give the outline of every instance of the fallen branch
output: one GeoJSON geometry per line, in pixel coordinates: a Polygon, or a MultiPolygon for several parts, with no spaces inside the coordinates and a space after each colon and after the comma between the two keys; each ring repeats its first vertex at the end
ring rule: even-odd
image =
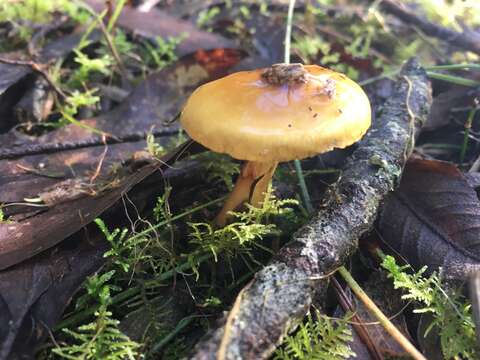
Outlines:
{"type": "Polygon", "coordinates": [[[384,11],[388,12],[407,24],[415,26],[427,35],[444,41],[455,47],[459,47],[467,51],[471,51],[480,54],[480,35],[471,30],[466,29],[462,32],[455,31],[431,22],[418,16],[404,4],[395,0],[383,0],[381,4],[384,11]]]}
{"type": "Polygon", "coordinates": [[[224,318],[221,326],[211,332],[194,348],[192,357],[196,359],[257,359],[268,358],[287,332],[295,328],[308,311],[315,294],[324,294],[327,286],[325,279],[339,268],[356,250],[359,237],[371,229],[381,202],[386,194],[394,188],[398,181],[405,162],[413,147],[414,135],[420,126],[425,122],[431,101],[430,87],[425,73],[415,60],[411,60],[403,68],[393,96],[388,100],[380,117],[348,161],[339,180],[322,203],[326,204],[311,221],[297,232],[290,243],[283,247],[270,264],[256,274],[254,279],[240,292],[230,313],[224,318]]]}

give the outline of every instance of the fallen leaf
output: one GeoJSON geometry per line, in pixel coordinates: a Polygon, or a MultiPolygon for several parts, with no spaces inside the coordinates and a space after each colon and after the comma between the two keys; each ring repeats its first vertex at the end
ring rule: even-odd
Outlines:
{"type": "MultiPolygon", "coordinates": [[[[62,58],[69,54],[77,45],[84,34],[80,32],[75,32],[77,33],[70,34],[55,40],[47,44],[40,52],[38,58],[38,63],[45,64],[55,59],[62,58]]],[[[0,95],[2,95],[8,88],[33,71],[30,66],[15,65],[0,63],[0,95]]],[[[93,41],[100,39],[101,33],[98,31],[93,31],[88,38],[93,41]]],[[[0,55],[2,58],[7,56],[0,55]]]]}
{"type": "Polygon", "coordinates": [[[434,97],[429,115],[426,123],[424,126],[424,130],[432,131],[441,127],[447,125],[451,122],[451,117],[450,113],[452,108],[471,105],[475,94],[472,92],[471,88],[459,86],[455,86],[450,89],[434,97]]]}
{"type": "MultiPolygon", "coordinates": [[[[235,48],[236,46],[234,42],[221,36],[197,29],[192,23],[174,17],[154,8],[147,12],[142,12],[127,6],[122,9],[117,21],[117,25],[143,37],[154,39],[157,37],[170,38],[186,35],[182,42],[177,46],[176,53],[181,56],[188,54],[200,49],[209,50],[219,48],[235,48]]],[[[95,12],[99,13],[106,8],[105,2],[100,0],[86,0],[85,3],[89,5],[95,12]]]]}
{"type": "MultiPolygon", "coordinates": [[[[165,134],[157,140],[163,145],[169,144],[170,138],[178,129],[178,123],[166,124],[179,112],[188,96],[196,87],[205,82],[226,75],[228,71],[243,55],[239,51],[224,49],[216,49],[211,51],[200,51],[184,57],[171,66],[153,74],[132,91],[126,101],[111,111],[95,118],[82,120],[81,123],[119,137],[134,133],[146,133],[154,127],[158,133],[165,134]]],[[[0,203],[15,202],[23,202],[23,198],[36,198],[46,187],[50,187],[63,180],[39,175],[39,173],[63,174],[64,179],[76,177],[89,176],[95,171],[105,149],[100,140],[99,145],[75,150],[62,151],[50,154],[32,155],[13,160],[0,160],[0,203]]],[[[71,124],[37,138],[24,138],[20,142],[17,136],[12,136],[8,133],[0,136],[0,143],[10,151],[39,144],[53,144],[70,143],[99,139],[98,135],[92,134],[90,130],[71,124]]],[[[103,161],[102,173],[108,171],[111,166],[128,160],[134,152],[145,148],[145,141],[133,142],[109,145],[103,161]]]]}
{"type": "Polygon", "coordinates": [[[8,220],[0,223],[0,269],[4,269],[9,267],[33,256],[57,244],[67,237],[73,234],[88,224],[118,201],[122,195],[155,171],[171,165],[178,159],[192,151],[198,151],[191,141],[187,142],[161,158],[158,164],[146,165],[122,178],[117,179],[109,186],[95,196],[86,192],[65,202],[58,201],[52,206],[45,206],[42,211],[31,216],[17,221],[8,220]]]}
{"type": "Polygon", "coordinates": [[[87,276],[98,270],[104,262],[103,254],[107,247],[99,235],[89,238],[83,233],[79,233],[61,246],[4,271],[0,271],[0,360],[26,359],[33,358],[36,345],[48,337],[50,329],[60,320],[64,310],[73,296],[87,276]]]}
{"type": "Polygon", "coordinates": [[[478,266],[480,259],[480,240],[478,233],[480,226],[480,202],[475,191],[470,185],[468,180],[460,170],[452,164],[446,162],[416,159],[409,161],[405,169],[399,188],[388,197],[382,209],[378,225],[378,229],[382,238],[388,246],[403,257],[413,266],[417,268],[427,265],[432,271],[442,267],[448,276],[465,278],[474,266],[478,266]],[[455,269],[454,273],[448,269],[455,269]]]}

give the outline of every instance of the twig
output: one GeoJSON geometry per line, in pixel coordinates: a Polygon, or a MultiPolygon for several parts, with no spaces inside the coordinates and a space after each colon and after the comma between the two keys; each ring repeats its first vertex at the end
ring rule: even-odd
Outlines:
{"type": "Polygon", "coordinates": [[[346,269],[342,266],[338,271],[345,280],[349,286],[356,295],[363,303],[370,313],[376,317],[384,328],[401,346],[414,360],[427,360],[411,343],[392,323],[383,313],[363,290],[346,269]]]}
{"type": "Polygon", "coordinates": [[[44,69],[46,65],[37,63],[33,61],[29,60],[26,61],[22,60],[16,60],[4,58],[0,58],[0,63],[19,66],[24,66],[31,67],[32,70],[38,73],[45,78],[45,79],[58,95],[63,99],[67,97],[65,93],[58,87],[48,73],[44,69]]]}
{"type": "Polygon", "coordinates": [[[127,72],[122,60],[119,55],[115,45],[112,40],[111,36],[103,22],[101,18],[100,18],[95,14],[97,17],[97,21],[102,32],[107,43],[107,45],[115,60],[122,76],[124,83],[130,85],[129,79],[128,72],[127,72]]]}
{"type": "MultiPolygon", "coordinates": [[[[288,65],[290,62],[291,36],[293,16],[295,5],[296,0],[290,0],[288,9],[284,45],[284,62],[288,65]]],[[[294,162],[295,168],[304,203],[306,209],[310,214],[314,210],[312,205],[310,196],[307,188],[300,161],[297,158],[294,162]]]]}
{"type": "Polygon", "coordinates": [[[466,153],[468,148],[468,143],[471,127],[472,129],[473,120],[477,111],[478,107],[478,101],[479,100],[475,99],[476,103],[472,109],[470,110],[466,121],[464,125],[464,137],[459,157],[459,163],[461,164],[464,162],[466,153]]]}
{"type": "Polygon", "coordinates": [[[106,155],[108,151],[108,145],[106,142],[107,138],[106,136],[102,136],[102,141],[104,144],[104,150],[97,164],[96,169],[94,173],[90,179],[90,183],[93,184],[96,179],[100,174],[106,155]]]}
{"type": "Polygon", "coordinates": [[[474,52],[480,55],[480,36],[471,31],[465,31],[461,33],[441,26],[422,18],[417,15],[404,4],[395,0],[383,0],[381,4],[383,10],[395,16],[406,23],[417,27],[427,35],[438,38],[448,43],[453,46],[462,48],[465,50],[474,52]]]}
{"type": "MultiPolygon", "coordinates": [[[[405,163],[405,154],[411,143],[413,131],[412,127],[418,128],[425,121],[431,102],[430,88],[425,72],[415,60],[411,60],[404,67],[391,98],[385,103],[383,112],[346,163],[342,175],[322,203],[327,204],[310,222],[295,233],[291,242],[283,247],[267,266],[257,273],[242,295],[242,306],[234,318],[230,327],[231,335],[225,349],[225,359],[267,359],[288,331],[292,331],[303,318],[310,307],[314,296],[325,294],[327,283],[321,279],[340,267],[356,250],[359,237],[371,229],[381,202],[387,193],[395,187],[405,163]],[[412,122],[410,111],[415,116],[412,122]]],[[[223,325],[209,333],[194,349],[191,357],[195,359],[215,359],[225,329],[223,325]]]]}
{"type": "MultiPolygon", "coordinates": [[[[352,318],[355,322],[350,322],[350,323],[367,348],[370,354],[374,360],[383,360],[383,357],[375,342],[373,341],[360,318],[356,313],[353,313],[352,318]]],[[[343,290],[341,286],[334,276],[331,279],[333,287],[334,288],[341,306],[345,312],[349,311],[354,312],[355,308],[354,307],[343,290]]]]}

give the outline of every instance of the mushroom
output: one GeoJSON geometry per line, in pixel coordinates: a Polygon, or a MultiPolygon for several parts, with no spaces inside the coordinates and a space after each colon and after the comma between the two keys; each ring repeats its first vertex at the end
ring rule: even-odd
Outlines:
{"type": "Polygon", "coordinates": [[[274,172],[279,162],[301,159],[329,151],[335,148],[344,148],[359,140],[366,132],[371,122],[371,113],[369,100],[360,86],[344,75],[316,65],[288,64],[275,64],[268,68],[238,72],[217,80],[205,84],[196,89],[187,101],[180,116],[182,126],[191,138],[206,147],[216,152],[228,154],[234,158],[245,161],[235,186],[216,218],[216,223],[222,227],[228,219],[228,212],[236,209],[246,201],[255,206],[260,206],[265,198],[265,194],[274,172]]]}

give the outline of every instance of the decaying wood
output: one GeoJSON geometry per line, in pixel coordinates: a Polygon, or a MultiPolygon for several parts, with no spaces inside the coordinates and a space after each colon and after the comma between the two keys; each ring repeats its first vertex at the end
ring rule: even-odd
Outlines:
{"type": "Polygon", "coordinates": [[[422,31],[429,36],[438,38],[448,43],[453,46],[462,48],[467,51],[471,51],[480,54],[480,34],[477,33],[469,29],[465,29],[463,32],[459,32],[452,30],[431,22],[418,16],[404,4],[396,0],[382,0],[382,8],[387,12],[395,16],[405,23],[418,27],[422,31]]]}
{"type": "Polygon", "coordinates": [[[324,206],[311,221],[297,232],[290,243],[283,247],[270,264],[256,274],[254,279],[240,292],[229,314],[224,318],[221,326],[211,332],[194,348],[192,357],[196,359],[260,359],[268,357],[286,334],[297,326],[306,314],[316,293],[324,293],[327,282],[322,280],[329,276],[355,252],[359,237],[370,230],[383,197],[396,186],[407,158],[412,148],[414,135],[426,119],[431,102],[431,90],[424,71],[414,59],[404,66],[392,97],[386,102],[382,114],[347,162],[340,179],[322,202],[324,206]]]}

